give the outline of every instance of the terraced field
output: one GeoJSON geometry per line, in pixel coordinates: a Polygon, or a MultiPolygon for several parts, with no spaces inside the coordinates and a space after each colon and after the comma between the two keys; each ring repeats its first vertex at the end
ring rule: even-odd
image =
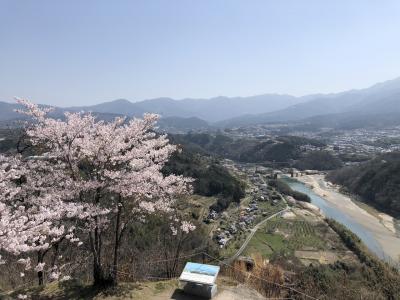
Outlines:
{"type": "Polygon", "coordinates": [[[294,252],[301,250],[320,252],[327,251],[333,251],[343,253],[347,251],[346,247],[342,243],[338,238],[323,221],[317,222],[310,222],[298,216],[294,219],[290,220],[279,217],[271,220],[256,233],[243,254],[249,256],[256,253],[260,254],[265,258],[270,258],[279,256],[288,258],[296,256],[294,252]]]}

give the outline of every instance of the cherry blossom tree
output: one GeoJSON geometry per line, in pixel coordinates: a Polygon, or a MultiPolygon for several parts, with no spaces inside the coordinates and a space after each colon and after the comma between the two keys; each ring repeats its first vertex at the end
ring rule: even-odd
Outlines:
{"type": "MultiPolygon", "coordinates": [[[[40,149],[39,158],[31,161],[49,169],[43,172],[49,177],[56,176],[49,180],[49,190],[44,190],[41,197],[46,204],[56,200],[57,206],[73,212],[73,217],[84,220],[93,257],[93,270],[94,284],[101,285],[117,282],[119,249],[130,220],[144,220],[148,214],[172,211],[176,197],[191,193],[191,179],[175,175],[163,176],[161,170],[171,155],[176,150],[176,146],[170,144],[165,135],[157,135],[153,130],[159,116],[152,114],[145,114],[143,119],[133,119],[117,118],[111,122],[97,121],[93,115],[80,113],[65,113],[65,119],[61,120],[47,117],[49,110],[24,100],[17,101],[26,108],[20,112],[32,117],[33,122],[26,130],[26,134],[31,144],[40,149]],[[113,232],[114,240],[106,242],[113,245],[113,258],[110,270],[106,270],[103,260],[104,232],[109,229],[110,221],[114,224],[113,232]]],[[[192,225],[183,222],[182,227],[186,231],[194,229],[192,225]]],[[[61,222],[59,235],[67,230],[61,222]]],[[[34,184],[39,186],[43,180],[36,178],[39,182],[34,184]]],[[[13,193],[18,187],[8,189],[13,193]]],[[[48,233],[47,238],[52,239],[52,235],[48,233]]],[[[8,215],[6,209],[3,214],[8,215]]]]}
{"type": "MultiPolygon", "coordinates": [[[[74,197],[73,192],[72,182],[58,170],[59,164],[44,160],[28,159],[18,155],[12,157],[0,156],[0,249],[16,256],[25,255],[36,253],[37,257],[37,264],[34,268],[38,275],[39,284],[43,284],[44,257],[49,250],[63,240],[79,243],[79,239],[74,236],[74,219],[88,219],[93,207],[68,201],[74,197]]],[[[32,268],[30,258],[21,258],[19,262],[25,264],[25,271],[32,268]]]]}

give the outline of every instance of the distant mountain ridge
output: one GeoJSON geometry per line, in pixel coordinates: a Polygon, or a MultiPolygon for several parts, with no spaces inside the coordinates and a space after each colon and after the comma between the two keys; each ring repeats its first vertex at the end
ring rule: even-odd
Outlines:
{"type": "Polygon", "coordinates": [[[369,114],[373,115],[378,114],[400,114],[400,76],[399,78],[381,83],[376,84],[369,88],[357,90],[352,90],[336,94],[319,95],[311,96],[309,101],[297,104],[284,109],[272,112],[241,116],[234,118],[221,121],[216,124],[220,127],[228,127],[252,125],[256,124],[272,122],[286,122],[297,121],[313,117],[336,114],[338,115],[343,114],[365,115],[369,114]]]}
{"type": "Polygon", "coordinates": [[[120,99],[91,106],[77,107],[67,107],[66,110],[80,110],[116,113],[131,116],[140,116],[145,112],[150,112],[157,113],[165,117],[181,117],[185,118],[194,117],[202,119],[208,122],[215,122],[247,114],[253,114],[263,112],[270,112],[288,107],[292,105],[307,101],[301,97],[296,97],[287,95],[269,94],[255,96],[247,97],[218,97],[207,99],[196,99],[188,98],[180,100],[176,100],[169,98],[158,98],[145,100],[137,102],[131,102],[125,99],[120,99]]]}
{"type": "MultiPolygon", "coordinates": [[[[276,94],[269,94],[247,97],[218,97],[207,99],[194,99],[188,98],[180,100],[176,100],[169,98],[162,98],[150,99],[137,102],[131,102],[125,99],[119,99],[90,106],[80,106],[61,108],[56,108],[55,115],[62,115],[66,111],[90,111],[106,119],[116,115],[125,115],[129,117],[140,117],[146,112],[162,114],[164,124],[168,127],[178,126],[190,130],[198,128],[206,129],[210,125],[217,127],[236,127],[273,122],[292,122],[312,118],[328,115],[331,123],[335,121],[333,116],[338,116],[337,121],[351,119],[352,115],[358,116],[379,115],[390,114],[392,119],[394,114],[400,114],[400,77],[395,79],[376,84],[368,88],[329,94],[317,94],[298,97],[276,94]],[[343,113],[345,117],[339,117],[343,113]]],[[[0,121],[7,121],[22,117],[13,111],[18,105],[0,101],[0,121]]]]}
{"type": "Polygon", "coordinates": [[[194,117],[185,118],[179,117],[165,117],[158,120],[157,126],[163,131],[170,133],[185,133],[194,130],[194,131],[201,130],[206,130],[210,129],[210,125],[205,121],[201,119],[194,117]]]}

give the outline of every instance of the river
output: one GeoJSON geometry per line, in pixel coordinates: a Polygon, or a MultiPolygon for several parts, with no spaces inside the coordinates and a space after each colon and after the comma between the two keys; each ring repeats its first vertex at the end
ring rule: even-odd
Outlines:
{"type": "Polygon", "coordinates": [[[293,189],[308,195],[311,199],[311,203],[319,207],[324,214],[328,217],[333,219],[341,223],[357,235],[364,243],[367,247],[379,257],[385,260],[390,260],[390,255],[382,248],[381,244],[376,237],[376,234],[348,214],[342,209],[332,204],[323,198],[318,195],[310,188],[301,182],[291,178],[286,177],[282,179],[293,189]]]}

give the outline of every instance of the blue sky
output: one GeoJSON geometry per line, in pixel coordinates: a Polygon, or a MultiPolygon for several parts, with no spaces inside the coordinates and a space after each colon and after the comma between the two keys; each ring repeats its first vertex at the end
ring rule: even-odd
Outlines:
{"type": "Polygon", "coordinates": [[[70,0],[66,1],[16,0],[0,0],[0,100],[12,101],[13,96],[25,97],[37,102],[64,106],[90,104],[121,98],[134,101],[163,96],[180,99],[185,97],[244,96],[266,93],[284,93],[299,95],[320,92],[335,92],[353,88],[360,88],[400,76],[400,1],[350,0],[337,1],[279,0],[274,1],[232,0],[132,1],[70,0]]]}

